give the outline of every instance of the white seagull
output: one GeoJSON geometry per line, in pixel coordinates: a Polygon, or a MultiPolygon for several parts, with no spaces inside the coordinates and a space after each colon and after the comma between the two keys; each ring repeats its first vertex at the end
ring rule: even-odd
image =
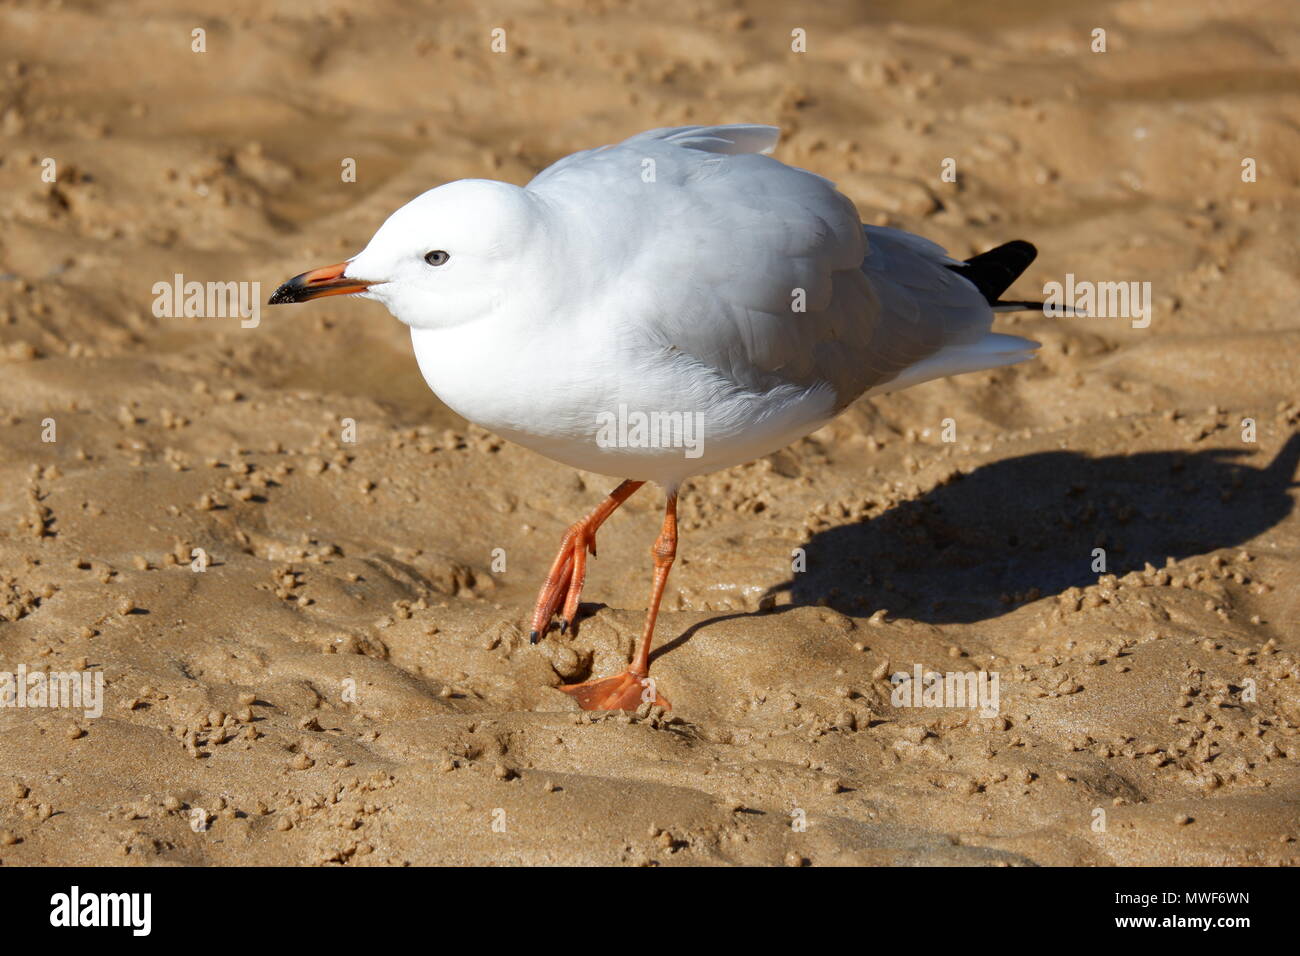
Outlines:
{"type": "Polygon", "coordinates": [[[273,293],[271,305],[351,293],[379,301],[410,329],[416,357],[427,384],[449,408],[487,429],[570,467],[624,479],[600,505],[568,529],[535,605],[530,638],[536,643],[559,611],[562,632],[574,623],[597,528],[647,480],[660,484],[668,494],[663,528],[653,547],[653,586],[638,652],[623,674],[562,687],[586,709],[635,709],[646,701],[669,706],[647,674],[657,610],[676,551],[676,496],[684,479],[766,456],[821,427],[856,400],[942,377],[1008,365],[1030,358],[1038,342],[990,331],[995,309],[1038,307],[998,299],[1036,256],[1034,246],[1017,240],[961,263],[927,240],[900,230],[862,225],[853,204],[826,179],[771,158],[780,131],[765,125],[665,128],[561,159],[522,188],[491,180],[458,180],[427,191],[393,213],[358,255],[342,263],[297,275],[273,293]]]}

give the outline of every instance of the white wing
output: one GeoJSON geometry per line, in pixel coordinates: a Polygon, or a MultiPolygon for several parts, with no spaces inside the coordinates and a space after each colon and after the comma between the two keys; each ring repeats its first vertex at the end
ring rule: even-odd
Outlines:
{"type": "Polygon", "coordinates": [[[588,290],[590,309],[619,332],[630,355],[676,350],[703,363],[743,390],[760,394],[784,386],[830,386],[839,409],[867,391],[925,379],[903,374],[913,368],[942,376],[944,368],[965,364],[990,328],[993,312],[972,284],[945,267],[954,261],[934,243],[897,230],[862,227],[853,204],[823,178],[762,155],[775,147],[778,130],[763,126],[723,126],[654,130],[615,145],[572,155],[539,174],[527,188],[544,201],[573,214],[556,218],[587,234],[573,237],[576,246],[600,249],[591,268],[572,280],[588,290]]]}

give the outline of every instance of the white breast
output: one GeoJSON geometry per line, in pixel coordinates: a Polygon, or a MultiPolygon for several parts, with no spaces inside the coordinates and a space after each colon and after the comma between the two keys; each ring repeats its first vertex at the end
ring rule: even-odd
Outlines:
{"type": "Polygon", "coordinates": [[[713,370],[679,353],[663,352],[641,355],[636,362],[620,362],[619,351],[589,346],[569,350],[535,335],[525,342],[520,335],[493,335],[484,323],[442,330],[412,329],[412,339],[419,368],[430,387],[454,412],[502,437],[572,467],[613,477],[649,480],[673,487],[692,475],[719,470],[772,453],[820,426],[835,413],[835,396],[829,388],[787,385],[758,394],[721,379],[713,370]]]}

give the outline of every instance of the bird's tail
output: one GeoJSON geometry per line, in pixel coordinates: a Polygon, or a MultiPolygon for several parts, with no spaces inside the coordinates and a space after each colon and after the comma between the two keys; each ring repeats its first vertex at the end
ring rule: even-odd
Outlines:
{"type": "Polygon", "coordinates": [[[1043,303],[1018,300],[1001,301],[1000,297],[1028,267],[1036,258],[1037,250],[1031,243],[1021,240],[1014,240],[970,258],[961,263],[949,265],[948,268],[970,281],[980,292],[995,312],[1041,310],[1043,303]]]}

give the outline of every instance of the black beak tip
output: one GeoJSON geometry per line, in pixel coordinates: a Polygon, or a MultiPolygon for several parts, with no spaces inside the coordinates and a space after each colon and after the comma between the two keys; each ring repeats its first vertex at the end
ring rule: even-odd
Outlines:
{"type": "Polygon", "coordinates": [[[294,280],[289,280],[276,289],[268,301],[268,305],[295,303],[300,301],[298,296],[303,287],[294,280]]]}

